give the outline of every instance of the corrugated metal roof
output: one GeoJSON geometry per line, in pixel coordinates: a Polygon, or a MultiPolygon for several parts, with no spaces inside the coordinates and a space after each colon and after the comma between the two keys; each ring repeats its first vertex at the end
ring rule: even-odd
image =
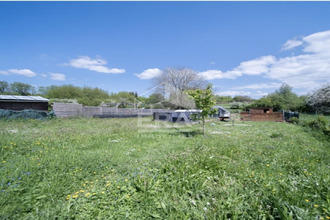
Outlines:
{"type": "Polygon", "coordinates": [[[24,101],[41,102],[48,102],[49,100],[45,98],[38,96],[24,96],[8,95],[0,95],[0,101],[24,101]]]}

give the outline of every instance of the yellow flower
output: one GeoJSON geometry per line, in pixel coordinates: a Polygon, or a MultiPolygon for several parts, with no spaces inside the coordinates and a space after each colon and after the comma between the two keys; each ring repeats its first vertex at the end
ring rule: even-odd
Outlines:
{"type": "Polygon", "coordinates": [[[326,216],[326,219],[330,219],[330,217],[328,216],[326,216]]]}
{"type": "Polygon", "coordinates": [[[130,198],[127,194],[126,198],[129,199],[130,198]]]}
{"type": "Polygon", "coordinates": [[[72,198],[77,198],[78,197],[77,193],[76,195],[73,195],[72,198]]]}
{"type": "Polygon", "coordinates": [[[118,189],[120,189],[120,186],[117,186],[118,189]]]}
{"type": "Polygon", "coordinates": [[[307,199],[304,201],[309,202],[309,200],[307,199]]]}
{"type": "Polygon", "coordinates": [[[2,163],[6,163],[6,161],[2,161],[2,163]]]}
{"type": "Polygon", "coordinates": [[[91,194],[89,193],[85,194],[85,196],[87,197],[91,194]]]}
{"type": "Polygon", "coordinates": [[[318,207],[320,205],[315,204],[314,207],[318,207]]]}
{"type": "Polygon", "coordinates": [[[268,167],[271,165],[267,164],[265,165],[268,167]]]}

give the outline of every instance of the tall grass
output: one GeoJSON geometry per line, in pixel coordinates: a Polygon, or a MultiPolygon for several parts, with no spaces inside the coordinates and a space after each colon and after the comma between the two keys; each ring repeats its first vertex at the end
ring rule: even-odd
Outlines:
{"type": "Polygon", "coordinates": [[[139,119],[95,119],[78,118],[74,119],[59,119],[46,121],[28,120],[0,121],[0,219],[98,219],[120,218],[136,219],[147,218],[188,219],[329,219],[330,213],[329,173],[330,149],[329,142],[305,131],[303,127],[287,123],[255,122],[235,123],[212,121],[208,123],[208,138],[203,139],[199,125],[186,126],[153,122],[150,118],[139,119]]]}

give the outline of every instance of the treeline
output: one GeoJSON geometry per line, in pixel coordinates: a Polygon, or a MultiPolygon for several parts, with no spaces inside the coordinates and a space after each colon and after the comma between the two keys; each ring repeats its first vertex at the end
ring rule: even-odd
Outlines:
{"type": "Polygon", "coordinates": [[[251,102],[255,99],[250,98],[252,97],[246,96],[240,96],[240,95],[232,97],[230,96],[225,96],[215,95],[215,101],[218,103],[224,103],[241,102],[251,102]]]}
{"type": "Polygon", "coordinates": [[[10,84],[8,82],[4,81],[0,81],[0,94],[4,94],[19,95],[28,95],[35,94],[36,92],[36,88],[31,85],[19,82],[14,82],[10,84]]]}
{"type": "Polygon", "coordinates": [[[19,82],[15,82],[10,84],[5,81],[0,81],[0,94],[5,95],[36,95],[44,97],[50,99],[51,101],[64,102],[69,102],[82,104],[88,106],[99,106],[102,102],[106,104],[111,106],[115,106],[124,108],[131,107],[141,107],[148,108],[152,107],[163,108],[168,108],[172,107],[170,104],[165,102],[165,98],[160,94],[152,94],[148,97],[142,97],[138,96],[137,92],[130,92],[124,91],[116,93],[109,93],[103,90],[98,88],[84,87],[80,87],[71,85],[67,85],[57,86],[53,85],[44,87],[39,87],[37,88],[31,85],[19,82]]]}
{"type": "Polygon", "coordinates": [[[246,108],[253,107],[273,107],[275,111],[285,110],[302,112],[311,113],[313,112],[326,114],[330,114],[330,85],[327,84],[307,95],[299,96],[292,91],[292,87],[284,83],[279,89],[272,93],[257,100],[246,108]]]}
{"type": "MultiPolygon", "coordinates": [[[[0,81],[0,94],[25,95],[39,95],[49,99],[64,102],[74,102],[89,106],[99,106],[102,102],[109,106],[115,106],[123,108],[133,107],[138,108],[166,108],[175,109],[179,107],[169,100],[172,99],[166,99],[162,94],[158,93],[151,94],[149,97],[138,96],[137,92],[130,92],[124,91],[110,94],[102,89],[87,87],[80,87],[69,85],[40,87],[36,88],[31,85],[19,82],[9,83],[5,81],[0,81]]],[[[273,107],[275,111],[286,110],[304,112],[317,112],[319,113],[330,114],[330,85],[328,84],[308,95],[299,96],[292,91],[292,87],[286,84],[282,84],[280,88],[272,93],[259,99],[255,100],[248,96],[237,96],[233,97],[229,96],[223,96],[215,95],[214,97],[217,104],[229,103],[231,109],[240,109],[245,110],[254,107],[273,107]]]]}

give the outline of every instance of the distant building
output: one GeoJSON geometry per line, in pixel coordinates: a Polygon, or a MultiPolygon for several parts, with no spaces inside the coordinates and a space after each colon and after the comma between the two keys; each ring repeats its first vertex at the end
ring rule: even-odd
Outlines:
{"type": "Polygon", "coordinates": [[[241,112],[241,116],[242,120],[247,121],[269,121],[282,122],[284,121],[284,117],[283,112],[273,112],[273,108],[267,107],[263,107],[265,108],[252,108],[248,110],[250,111],[245,112],[241,112]]]}
{"type": "Polygon", "coordinates": [[[12,110],[21,111],[19,110],[32,109],[37,110],[48,111],[48,104],[49,100],[39,96],[26,96],[6,95],[0,95],[0,109],[12,110]]]}

